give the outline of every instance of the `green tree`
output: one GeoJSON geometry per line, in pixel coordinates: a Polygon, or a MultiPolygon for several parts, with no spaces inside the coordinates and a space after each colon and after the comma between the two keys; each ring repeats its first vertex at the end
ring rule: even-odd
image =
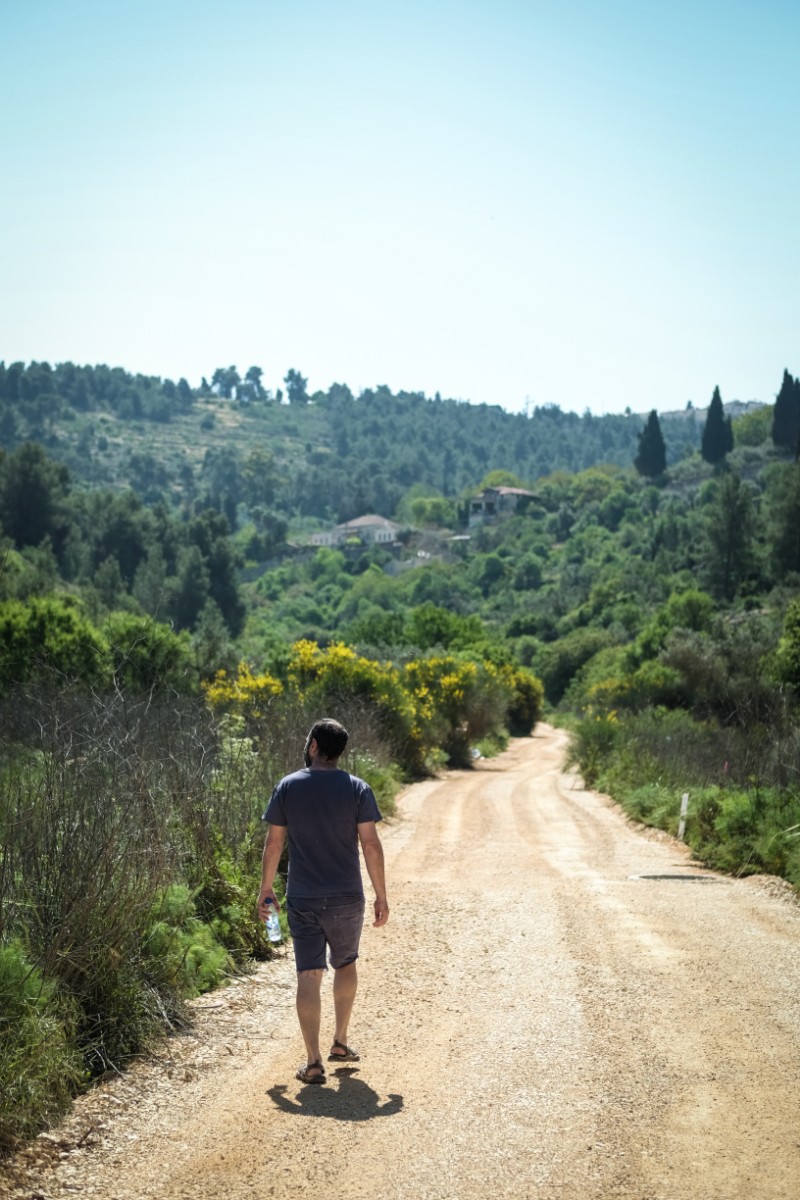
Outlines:
{"type": "Polygon", "coordinates": [[[70,477],[67,468],[50,460],[39,444],[26,443],[9,456],[0,451],[0,523],[5,533],[12,538],[17,547],[37,546],[46,538],[50,539],[57,554],[67,532],[66,503],[70,488],[70,477]]]}
{"type": "Polygon", "coordinates": [[[251,400],[258,401],[263,400],[266,394],[262,384],[263,370],[257,366],[250,366],[245,374],[244,381],[237,389],[237,398],[245,400],[251,400]]]}
{"type": "Polygon", "coordinates": [[[456,511],[454,503],[442,496],[416,496],[408,506],[412,522],[419,527],[441,527],[453,528],[456,522],[456,511]]]}
{"type": "Polygon", "coordinates": [[[237,449],[229,446],[215,447],[211,446],[206,452],[201,471],[201,478],[210,504],[221,513],[225,514],[231,531],[236,530],[237,518],[237,508],[242,492],[242,483],[240,471],[240,457],[237,449]]]}
{"type": "MultiPolygon", "coordinates": [[[[111,555],[99,563],[94,573],[91,587],[89,591],[89,597],[93,593],[103,610],[111,610],[124,605],[127,590],[121,574],[118,560],[111,555]]],[[[94,604],[93,610],[98,606],[94,604]]]]}
{"type": "Polygon", "coordinates": [[[28,547],[20,551],[14,550],[4,538],[0,543],[0,599],[14,599],[25,600],[33,596],[40,596],[50,594],[56,591],[60,582],[58,564],[48,539],[36,547],[28,547]]]}
{"type": "Polygon", "coordinates": [[[666,451],[657,411],[652,410],[640,435],[638,449],[634,462],[634,466],[639,473],[648,478],[656,478],[664,474],[666,467],[666,451]]]}
{"type": "Polygon", "coordinates": [[[347,629],[347,642],[355,646],[377,648],[383,651],[406,645],[403,614],[399,612],[386,612],[373,608],[358,617],[347,629]]]}
{"type": "Polygon", "coordinates": [[[486,474],[479,485],[479,491],[489,488],[506,487],[510,487],[519,488],[523,486],[521,481],[518,476],[505,469],[493,469],[486,474]]]}
{"type": "Polygon", "coordinates": [[[242,462],[240,471],[241,491],[245,503],[250,510],[258,506],[267,508],[274,503],[279,481],[279,477],[273,454],[262,446],[255,446],[242,462]]]}
{"type": "Polygon", "coordinates": [[[12,447],[18,439],[18,424],[16,415],[10,405],[6,404],[0,408],[0,445],[7,447],[12,447]]]}
{"type": "Polygon", "coordinates": [[[339,582],[348,579],[345,555],[337,549],[326,547],[321,547],[316,550],[314,557],[309,564],[308,569],[309,577],[320,585],[327,583],[339,582]]]}
{"type": "Polygon", "coordinates": [[[212,389],[216,389],[218,395],[226,399],[231,399],[235,390],[241,383],[241,379],[235,366],[232,365],[226,368],[217,368],[213,374],[211,383],[212,389]]]}
{"type": "Polygon", "coordinates": [[[21,380],[25,371],[25,363],[18,361],[10,364],[4,369],[2,381],[3,389],[3,397],[9,405],[18,406],[21,396],[21,380]]]}
{"type": "Polygon", "coordinates": [[[199,549],[203,566],[208,582],[205,591],[201,587],[197,593],[197,606],[190,621],[181,621],[182,625],[193,629],[197,617],[210,596],[217,604],[231,634],[236,637],[241,631],[244,622],[245,610],[239,590],[238,579],[239,558],[229,535],[225,518],[208,509],[190,523],[189,532],[191,542],[199,549]]]}
{"type": "Polygon", "coordinates": [[[164,553],[160,544],[154,543],[148,549],[146,557],[138,566],[134,576],[132,590],[134,596],[146,613],[153,617],[157,617],[169,611],[170,590],[167,580],[167,567],[164,553]]]}
{"type": "Polygon", "coordinates": [[[195,545],[189,545],[181,552],[172,603],[172,609],[177,626],[181,629],[194,629],[199,616],[208,600],[210,580],[209,571],[200,548],[195,545]]]}
{"type": "Polygon", "coordinates": [[[527,553],[520,558],[514,570],[512,586],[516,591],[530,591],[540,587],[542,580],[542,559],[533,553],[527,553]]]}
{"type": "Polygon", "coordinates": [[[719,388],[715,387],[704,426],[701,441],[701,454],[705,461],[712,465],[720,463],[733,448],[733,436],[731,420],[725,416],[719,388]]]}
{"type": "Polygon", "coordinates": [[[735,473],[723,478],[706,520],[706,539],[708,550],[708,573],[713,590],[728,600],[733,600],[741,583],[754,566],[754,531],[755,517],[752,491],[735,473]]]}
{"type": "Polygon", "coordinates": [[[150,692],[156,689],[166,689],[181,692],[193,691],[194,680],[189,639],[186,633],[176,634],[169,626],[155,622],[151,618],[125,612],[113,612],[104,623],[102,629],[108,643],[115,686],[139,692],[150,692]]]}
{"type": "Polygon", "coordinates": [[[776,399],[773,414],[772,435],[773,443],[780,448],[796,451],[800,434],[800,391],[795,380],[785,369],[782,384],[776,399]]]}
{"type": "Polygon", "coordinates": [[[188,410],[192,405],[194,398],[191,387],[185,378],[181,377],[178,381],[176,390],[178,402],[182,408],[188,410]]]}
{"type": "Polygon", "coordinates": [[[152,515],[134,492],[127,492],[120,495],[111,495],[104,493],[93,493],[90,504],[91,524],[85,531],[91,542],[93,563],[96,568],[108,558],[113,558],[118,563],[122,578],[129,589],[132,585],[137,569],[146,556],[148,545],[152,537],[152,515]]]}
{"type": "Polygon", "coordinates": [[[51,596],[33,598],[26,602],[8,601],[0,604],[0,689],[5,692],[27,681],[56,674],[62,678],[89,687],[104,681],[108,673],[107,645],[99,632],[84,616],[78,604],[70,598],[51,596]]]}
{"type": "Polygon", "coordinates": [[[308,402],[307,381],[298,371],[292,368],[288,370],[284,380],[290,405],[291,404],[305,404],[308,402]]]}
{"type": "Polygon", "coordinates": [[[218,605],[210,598],[203,607],[197,620],[192,642],[196,667],[201,679],[212,679],[216,672],[222,668],[232,673],[236,667],[236,658],[232,641],[218,605]]]}
{"type": "Polygon", "coordinates": [[[663,649],[671,632],[676,629],[681,629],[704,633],[710,631],[716,610],[716,606],[711,596],[695,588],[690,588],[685,591],[672,593],[666,602],[645,624],[634,643],[626,652],[627,665],[632,670],[645,662],[657,658],[663,649]]]}
{"type": "Polygon", "coordinates": [[[404,640],[409,645],[422,650],[430,650],[440,647],[447,649],[463,649],[485,641],[487,636],[485,628],[479,617],[475,615],[466,617],[436,606],[429,601],[409,611],[404,628],[404,640]]]}
{"type": "Polygon", "coordinates": [[[780,472],[771,478],[767,493],[770,507],[770,547],[774,574],[777,581],[782,581],[789,572],[800,573],[800,464],[781,464],[780,472]]]}
{"type": "Polygon", "coordinates": [[[488,596],[509,575],[509,570],[503,559],[496,553],[478,554],[474,556],[469,565],[469,577],[480,590],[484,596],[488,596]]]}
{"type": "Polygon", "coordinates": [[[765,405],[743,414],[733,422],[734,443],[738,446],[762,446],[770,437],[773,416],[772,409],[765,405]]]}
{"type": "Polygon", "coordinates": [[[598,653],[610,645],[611,637],[607,632],[590,628],[574,630],[557,640],[543,647],[536,656],[534,665],[537,676],[541,679],[547,699],[554,705],[560,701],[578,670],[598,653]]]}
{"type": "Polygon", "coordinates": [[[236,540],[247,560],[258,562],[262,562],[279,552],[285,546],[288,529],[288,521],[278,513],[257,505],[251,512],[251,521],[238,532],[236,540]]]}
{"type": "Polygon", "coordinates": [[[37,439],[52,436],[55,423],[60,415],[62,407],[60,397],[51,393],[39,393],[27,403],[26,414],[29,424],[31,437],[37,439]]]}

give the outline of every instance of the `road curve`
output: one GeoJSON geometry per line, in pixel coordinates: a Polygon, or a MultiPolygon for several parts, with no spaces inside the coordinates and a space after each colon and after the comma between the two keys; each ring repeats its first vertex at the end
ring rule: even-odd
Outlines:
{"type": "Polygon", "coordinates": [[[632,826],[611,802],[561,774],[565,735],[542,725],[533,738],[516,740],[501,757],[409,788],[400,799],[398,819],[384,830],[392,917],[385,929],[364,932],[360,986],[351,1039],[363,1055],[357,1068],[338,1069],[324,1088],[303,1087],[293,1079],[302,1051],[294,1020],[292,963],[289,958],[200,1003],[198,1031],[169,1048],[168,1056],[81,1100],[65,1125],[8,1164],[0,1189],[10,1196],[54,1200],[81,1192],[119,1200],[246,1200],[317,1193],[338,1200],[478,1200],[607,1200],[797,1200],[800,1195],[800,909],[780,887],[729,879],[698,868],[676,840],[632,826]]]}

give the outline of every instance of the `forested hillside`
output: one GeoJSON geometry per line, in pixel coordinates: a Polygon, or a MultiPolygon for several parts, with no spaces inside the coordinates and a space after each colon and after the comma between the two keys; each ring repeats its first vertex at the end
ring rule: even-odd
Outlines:
{"type": "Polygon", "coordinates": [[[0,518],[7,548],[1,591],[9,600],[63,593],[96,623],[119,611],[156,618],[192,640],[199,675],[245,654],[252,662],[301,636],[325,644],[335,638],[381,650],[406,644],[403,621],[422,604],[481,622],[485,633],[518,662],[540,664],[545,648],[601,624],[612,644],[632,639],[653,605],[690,583],[704,587],[720,606],[748,605],[791,581],[796,570],[793,451],[799,420],[798,382],[786,372],[774,411],[760,407],[730,422],[716,390],[706,416],[690,411],[671,418],[577,417],[552,406],[525,415],[377,389],[355,397],[341,384],[309,397],[302,375],[289,371],[285,398],[262,388],[260,370],[219,369],[200,389],[109,368],[0,364],[0,518]],[[368,511],[395,518],[400,534],[392,547],[364,545],[356,537],[338,549],[309,547],[307,533],[368,511]],[[467,528],[468,500],[487,484],[518,484],[530,492],[514,519],[467,528]]]}
{"type": "MultiPolygon", "coordinates": [[[[118,367],[0,363],[0,444],[9,451],[30,440],[42,443],[52,457],[68,467],[76,484],[131,488],[146,501],[190,506],[205,496],[232,516],[238,504],[262,522],[271,510],[285,519],[304,517],[341,522],[369,511],[391,517],[410,486],[434,490],[454,500],[494,469],[505,469],[528,483],[555,470],[578,471],[601,461],[626,467],[633,461],[643,420],[641,416],[583,416],[561,411],[556,404],[533,408],[529,414],[511,414],[498,407],[481,406],[376,387],[354,395],[345,384],[308,395],[304,378],[296,371],[288,372],[286,393],[271,394],[260,385],[261,369],[251,367],[242,378],[234,368],[218,370],[196,390],[186,382],[131,375],[118,367]]],[[[662,418],[670,463],[698,448],[701,424],[691,412],[662,418]]],[[[635,407],[647,410],[645,393],[635,407]]]]}

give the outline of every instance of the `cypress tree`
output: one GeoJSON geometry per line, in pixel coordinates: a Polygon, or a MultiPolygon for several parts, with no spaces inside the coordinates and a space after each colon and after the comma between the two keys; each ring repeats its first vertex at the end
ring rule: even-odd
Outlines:
{"type": "Polygon", "coordinates": [[[800,390],[792,376],[785,369],[781,388],[776,398],[773,415],[772,440],[776,446],[795,451],[800,437],[800,390]]]}
{"type": "Polygon", "coordinates": [[[719,388],[715,387],[702,434],[701,443],[701,453],[706,462],[713,465],[721,462],[733,447],[733,438],[731,420],[725,416],[719,388]]]}
{"type": "Polygon", "coordinates": [[[639,436],[638,452],[634,460],[634,465],[639,474],[651,478],[655,478],[663,474],[666,468],[666,452],[657,412],[652,409],[644,428],[639,436]]]}

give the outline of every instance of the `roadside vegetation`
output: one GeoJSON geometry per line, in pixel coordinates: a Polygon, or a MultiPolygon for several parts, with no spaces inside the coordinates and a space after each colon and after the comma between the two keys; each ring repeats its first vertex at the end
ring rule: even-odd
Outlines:
{"type": "Polygon", "coordinates": [[[7,1151],[65,1112],[75,1092],[108,1071],[119,1071],[188,1019],[187,1001],[273,953],[255,914],[264,830],[260,819],[276,779],[300,763],[305,732],[319,712],[334,711],[348,723],[353,750],[343,764],[369,781],[386,816],[403,781],[445,762],[468,763],[471,745],[480,738],[506,739],[506,725],[529,733],[541,710],[542,688],[529,670],[494,664],[467,653],[411,659],[401,668],[365,658],[342,644],[297,643],[271,671],[256,672],[243,662],[231,674],[221,667],[201,688],[186,645],[161,658],[171,676],[143,678],[137,663],[175,634],[137,619],[138,644],[111,643],[70,605],[51,602],[30,607],[47,631],[29,660],[19,656],[19,642],[30,642],[31,622],[10,621],[6,628],[4,694],[0,700],[0,1126],[0,1151],[7,1151]],[[14,663],[28,662],[25,684],[9,682],[14,663]]]}
{"type": "Polygon", "coordinates": [[[642,820],[676,832],[681,794],[690,792],[687,837],[698,859],[729,872],[775,872],[800,887],[800,465],[800,386],[787,371],[775,404],[730,419],[716,390],[706,414],[582,419],[549,406],[524,415],[377,389],[354,396],[343,384],[310,396],[299,372],[287,373],[285,397],[265,392],[258,368],[218,370],[200,389],[103,368],[0,365],[0,915],[0,1153],[58,1118],[79,1088],[124,1065],[188,1019],[186,1001],[271,953],[254,913],[264,831],[259,820],[277,778],[297,766],[307,726],[323,712],[341,717],[352,734],[348,768],[369,780],[386,815],[402,782],[497,751],[513,736],[527,736],[544,713],[571,730],[571,765],[642,820]],[[310,545],[308,536],[369,512],[396,521],[396,538],[380,546],[352,534],[336,545],[310,545]],[[468,522],[471,498],[497,486],[520,489],[516,511],[503,519],[468,522]]]}

